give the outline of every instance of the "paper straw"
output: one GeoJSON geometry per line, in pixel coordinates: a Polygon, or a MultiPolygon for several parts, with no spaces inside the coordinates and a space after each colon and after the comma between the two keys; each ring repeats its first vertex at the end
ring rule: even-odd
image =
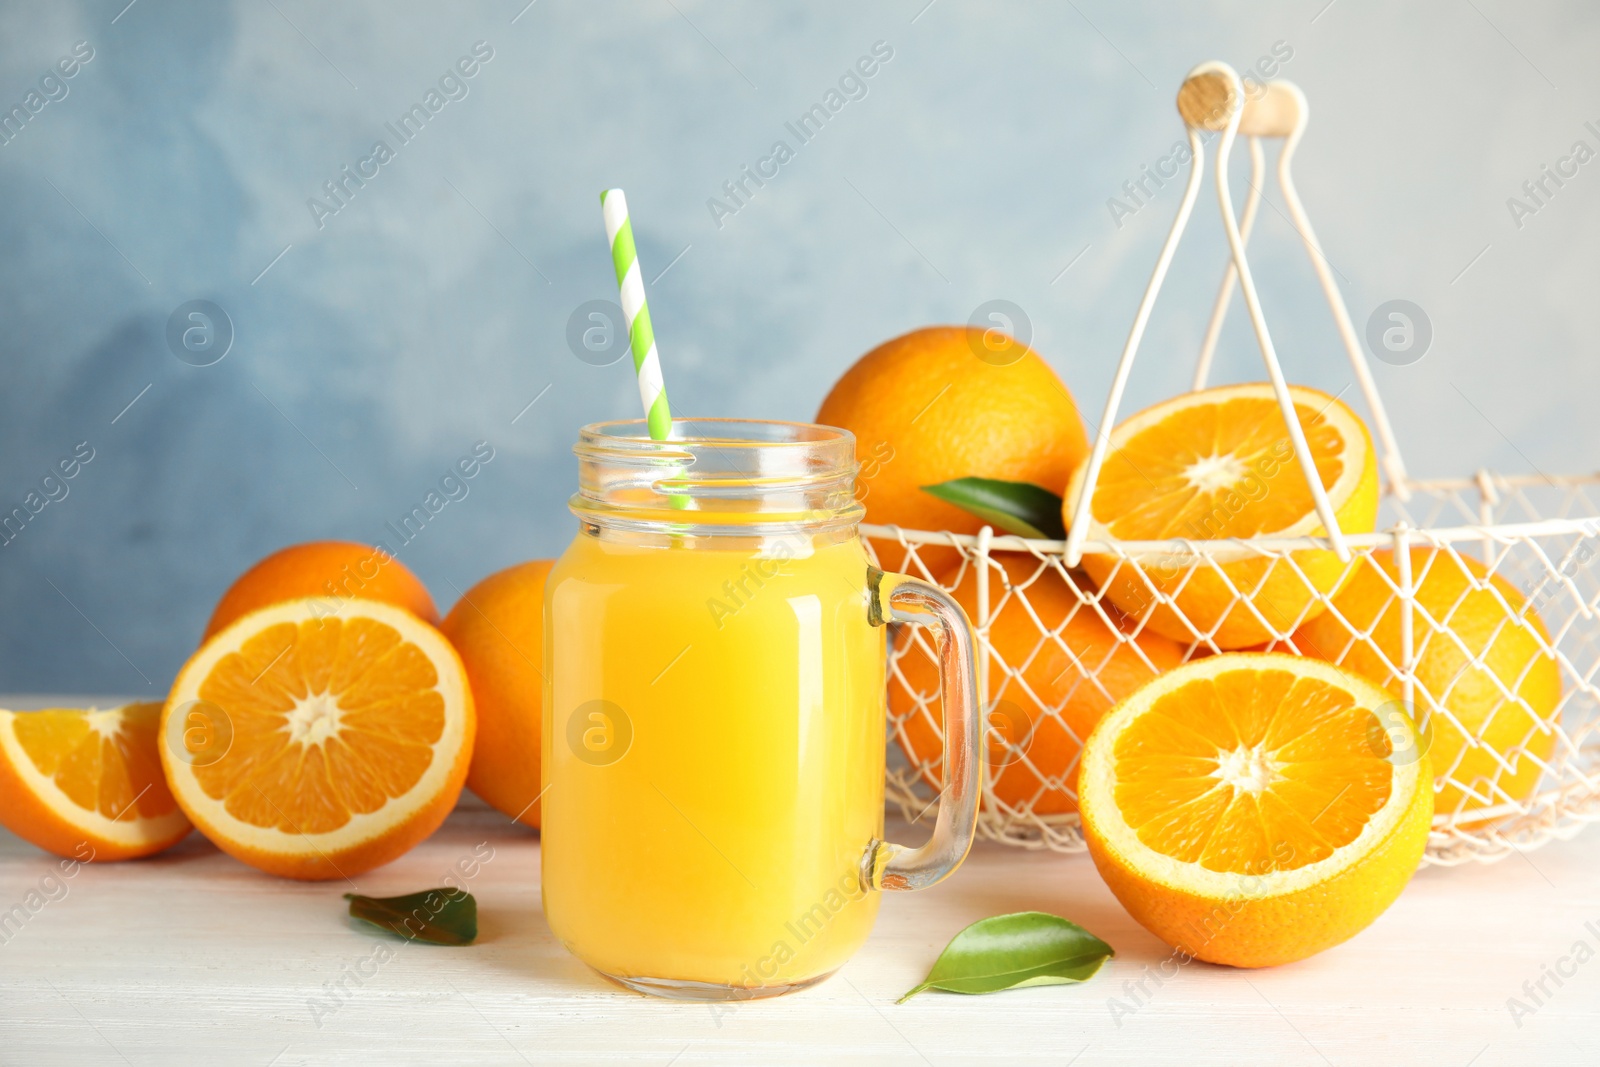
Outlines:
{"type": "Polygon", "coordinates": [[[619,289],[621,306],[627,323],[638,386],[650,437],[658,442],[669,439],[671,432],[671,416],[657,352],[625,196],[621,189],[610,189],[601,194],[603,214],[619,289]]]}

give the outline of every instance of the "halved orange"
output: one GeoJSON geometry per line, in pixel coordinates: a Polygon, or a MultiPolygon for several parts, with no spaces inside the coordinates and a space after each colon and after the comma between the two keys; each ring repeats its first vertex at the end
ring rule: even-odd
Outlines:
{"type": "Polygon", "coordinates": [[[1104,719],[1085,745],[1079,790],[1084,836],[1097,868],[1126,910],[1152,933],[1189,956],[1233,966],[1258,967],[1299,960],[1344,941],[1369,925],[1398,896],[1422,860],[1433,809],[1432,772],[1413,725],[1386,691],[1353,673],[1327,663],[1276,653],[1223,653],[1173,669],[1122,703],[1104,719]]]}
{"type": "MultiPolygon", "coordinates": [[[[1236,538],[1325,536],[1271,384],[1249,383],[1192,392],[1146,409],[1116,427],[1092,497],[1089,539],[1217,541],[1236,538]]],[[[1144,553],[1132,560],[1109,554],[1085,554],[1083,566],[1121,610],[1166,636],[1184,642],[1208,639],[1221,649],[1245,648],[1289,635],[1297,625],[1323,611],[1346,570],[1332,551],[1312,549],[1285,555],[1262,554],[1246,546],[1214,546],[1205,556],[1187,551],[1144,553]]],[[[1344,533],[1372,532],[1376,524],[1378,501],[1377,462],[1366,426],[1344,403],[1315,389],[1291,385],[1290,394],[1320,479],[1344,533]]],[[[1083,463],[1073,473],[1064,498],[1064,519],[1070,525],[1086,467],[1083,463]]]]}
{"type": "Polygon", "coordinates": [[[224,851],[269,873],[304,879],[348,878],[396,858],[432,833],[453,808],[465,779],[476,727],[472,699],[460,658],[438,630],[406,610],[376,601],[348,600],[330,617],[323,599],[284,601],[244,615],[208,640],[180,671],[163,712],[161,757],[173,794],[196,827],[224,851]]]}
{"type": "Polygon", "coordinates": [[[0,709],[0,822],[15,834],[48,851],[75,860],[118,860],[145,856],[163,850],[185,837],[192,828],[166,787],[157,752],[157,724],[161,709],[160,703],[135,703],[107,709],[52,709],[18,712],[0,709]]]}

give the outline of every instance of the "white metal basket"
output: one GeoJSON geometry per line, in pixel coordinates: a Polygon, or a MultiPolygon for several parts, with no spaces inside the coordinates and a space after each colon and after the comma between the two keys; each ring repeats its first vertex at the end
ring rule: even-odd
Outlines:
{"type": "MultiPolygon", "coordinates": [[[[990,693],[989,676],[998,671],[992,702],[1014,701],[1032,709],[1025,734],[990,738],[1011,787],[1003,798],[987,776],[979,834],[1023,847],[1072,852],[1083,848],[1076,813],[1051,809],[1076,806],[1067,766],[1040,764],[1031,749],[1042,725],[1083,742],[1061,713],[1083,686],[1097,687],[1100,703],[1113,699],[1098,677],[1103,663],[1084,661],[1062,637],[1077,612],[1095,613],[1153,674],[1157,669],[1134,638],[1112,624],[1118,610],[1077,566],[1084,553],[1108,555],[1135,574],[1179,560],[1185,576],[1213,570],[1285,651],[1298,652],[1293,635],[1300,621],[1320,610],[1338,612],[1321,593],[1295,621],[1267,620],[1224,574],[1218,561],[1248,555],[1294,570],[1296,550],[1331,550],[1352,564],[1380,549],[1394,548],[1398,574],[1386,594],[1400,608],[1401,662],[1384,657],[1399,697],[1423,723],[1448,724],[1467,736],[1464,749],[1449,766],[1435,758],[1435,788],[1466,799],[1453,810],[1436,810],[1426,861],[1443,865],[1496,860],[1572,833],[1600,817],[1600,568],[1589,565],[1600,552],[1600,475],[1565,478],[1497,476],[1482,470],[1470,479],[1427,481],[1408,478],[1380,397],[1340,294],[1294,187],[1289,166],[1309,114],[1303,93],[1285,81],[1272,82],[1252,100],[1227,64],[1207,63],[1190,72],[1178,99],[1194,161],[1181,204],[1139,307],[1117,370],[1066,541],[1033,540],[983,530],[975,536],[867,525],[863,529],[884,568],[938,580],[927,564],[928,548],[962,557],[959,571],[944,576],[946,589],[974,583],[980,653],[980,692],[990,693]],[[1088,505],[1140,340],[1202,183],[1206,132],[1219,134],[1215,183],[1231,256],[1197,362],[1194,389],[1203,388],[1233,288],[1240,288],[1272,383],[1327,537],[1132,542],[1086,540],[1088,505]],[[1253,284],[1244,249],[1261,197],[1265,166],[1262,139],[1284,138],[1276,170],[1283,197],[1329,303],[1377,437],[1383,482],[1378,533],[1343,534],[1311,461],[1253,284]],[[1441,619],[1417,602],[1409,549],[1438,549],[1438,565],[1472,566],[1469,590],[1490,592],[1510,625],[1537,635],[1538,656],[1553,658],[1562,680],[1556,712],[1543,717],[1527,705],[1519,679],[1493,680],[1509,714],[1523,710],[1530,724],[1520,745],[1486,745],[1448,707],[1455,679],[1426,685],[1416,672],[1423,640],[1455,641],[1467,658],[1462,674],[1484,663],[1441,619]],[[1077,673],[1064,699],[1050,703],[1029,687],[1028,666],[1053,644],[1077,673]],[[1000,611],[1024,611],[1038,630],[1037,645],[1009,662],[990,643],[990,630],[1000,611]],[[1228,152],[1240,132],[1249,138],[1252,180],[1240,228],[1227,187],[1228,152]],[[1065,618],[1044,619],[1029,602],[1029,590],[1052,570],[1076,600],[1065,618]],[[1531,791],[1506,784],[1525,760],[1538,764],[1540,778],[1531,791]],[[1014,788],[1019,774],[1038,785],[1025,797],[1014,788]],[[1461,768],[1473,750],[1480,772],[1467,776],[1461,768]]],[[[920,819],[937,802],[941,773],[937,740],[941,722],[938,696],[907,675],[911,657],[934,656],[924,633],[898,634],[891,653],[891,688],[889,798],[907,818],[920,819]]],[[[1185,659],[1220,652],[1211,635],[1192,623],[1185,659]]],[[[1172,596],[1154,591],[1154,602],[1179,610],[1172,596]]],[[[1376,653],[1367,632],[1355,638],[1376,653]]]]}

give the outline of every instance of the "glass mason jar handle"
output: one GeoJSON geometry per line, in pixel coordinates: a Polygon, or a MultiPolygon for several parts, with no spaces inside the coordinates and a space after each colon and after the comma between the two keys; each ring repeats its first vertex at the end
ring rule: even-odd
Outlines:
{"type": "Polygon", "coordinates": [[[912,890],[933,886],[954,871],[966,857],[974,837],[981,787],[983,731],[976,679],[976,640],[964,610],[942,589],[917,578],[869,569],[869,618],[874,626],[894,622],[937,626],[943,638],[939,645],[941,689],[944,712],[944,753],[945,783],[932,836],[924,846],[914,849],[883,841],[873,841],[864,859],[862,880],[873,889],[912,890]]]}

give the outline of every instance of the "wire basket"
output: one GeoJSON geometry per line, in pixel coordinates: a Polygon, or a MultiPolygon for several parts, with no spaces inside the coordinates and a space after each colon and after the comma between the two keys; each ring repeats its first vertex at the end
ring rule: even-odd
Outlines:
{"type": "MultiPolygon", "coordinates": [[[[1600,570],[1600,477],[1501,477],[1482,470],[1469,480],[1410,479],[1341,296],[1293,185],[1289,166],[1309,114],[1303,93],[1285,81],[1273,82],[1249,99],[1231,67],[1207,62],[1190,73],[1177,99],[1194,159],[1184,196],[1130,330],[1064,542],[998,535],[988,526],[975,535],[863,526],[880,566],[964,591],[980,645],[979,691],[988,695],[990,772],[985,778],[979,835],[1023,848],[1081,851],[1075,787],[1076,755],[1094,722],[1141,670],[1150,677],[1180,662],[1218,653],[1217,630],[1185,617],[1176,596],[1192,580],[1212,582],[1232,598],[1222,615],[1241,611],[1271,635],[1264,648],[1309,655],[1302,624],[1318,615],[1343,627],[1349,641],[1325,658],[1378,665],[1398,703],[1431,738],[1450,737],[1433,748],[1436,809],[1425,862],[1443,865],[1496,860],[1573,834],[1600,814],[1600,570]],[[1233,288],[1240,289],[1326,537],[1148,541],[1091,540],[1088,507],[1135,353],[1201,185],[1206,137],[1217,133],[1217,196],[1231,255],[1197,362],[1194,389],[1203,389],[1233,288]],[[1378,440],[1383,483],[1377,533],[1342,533],[1297,422],[1251,277],[1245,248],[1264,184],[1263,139],[1282,138],[1276,174],[1291,216],[1322,286],[1378,440]],[[1347,619],[1301,570],[1307,552],[1329,553],[1382,579],[1365,618],[1347,619]],[[1144,642],[1148,615],[1126,616],[1104,592],[1118,578],[1141,583],[1151,611],[1169,609],[1183,619],[1190,638],[1162,660],[1144,642]],[[1252,178],[1241,227],[1227,189],[1228,151],[1239,133],[1249,137],[1252,178]],[[1273,579],[1298,582],[1308,595],[1295,617],[1267,617],[1252,598],[1273,579]],[[1079,566],[1087,554],[1112,570],[1099,587],[1079,566]],[[1255,560],[1251,586],[1238,581],[1240,559],[1255,560]],[[1453,575],[1448,603],[1417,591],[1437,589],[1453,575]],[[1502,639],[1528,651],[1508,666],[1502,639]],[[1471,601],[1478,621],[1469,626],[1455,614],[1471,601]],[[1007,652],[995,648],[996,623],[1005,626],[1007,652]],[[1040,666],[1047,662],[1055,684],[1041,684],[1040,666]],[[1111,635],[1085,644],[1082,634],[1111,635]]],[[[890,801],[915,822],[936,806],[942,774],[941,711],[927,632],[909,629],[893,635],[889,671],[890,801]]]]}

